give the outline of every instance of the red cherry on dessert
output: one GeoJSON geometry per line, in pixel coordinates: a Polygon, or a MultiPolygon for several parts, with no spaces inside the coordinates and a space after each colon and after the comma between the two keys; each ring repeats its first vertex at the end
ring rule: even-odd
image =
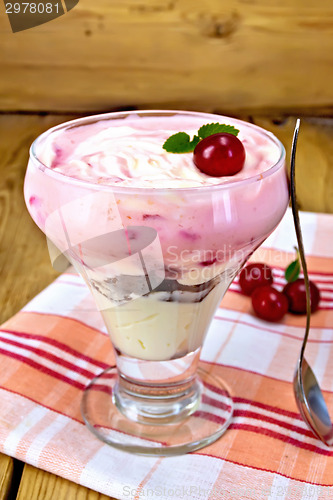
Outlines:
{"type": "Polygon", "coordinates": [[[245,149],[242,143],[235,135],[228,133],[218,133],[209,136],[201,140],[196,146],[193,153],[193,161],[197,168],[203,173],[213,177],[230,176],[236,174],[243,168],[245,160],[245,149]]]}
{"type": "Polygon", "coordinates": [[[244,267],[239,276],[239,284],[242,291],[245,295],[251,295],[255,288],[265,285],[271,285],[273,282],[273,276],[271,267],[266,264],[262,263],[251,263],[244,267]]]}
{"type": "Polygon", "coordinates": [[[270,285],[266,285],[256,288],[251,295],[253,309],[258,317],[267,321],[275,322],[281,320],[288,310],[288,300],[286,296],[281,292],[280,292],[270,285]]]}
{"type": "MultiPolygon", "coordinates": [[[[306,292],[305,283],[303,277],[289,283],[284,287],[283,292],[288,299],[289,303],[289,311],[293,313],[300,314],[306,314],[306,292]]],[[[320,299],[320,293],[318,287],[311,280],[310,284],[311,312],[315,312],[318,308],[319,303],[320,299]]]]}

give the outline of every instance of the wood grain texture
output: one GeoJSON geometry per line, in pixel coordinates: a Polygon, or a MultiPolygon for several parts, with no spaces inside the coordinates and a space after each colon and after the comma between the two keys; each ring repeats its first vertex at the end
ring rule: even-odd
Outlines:
{"type": "Polygon", "coordinates": [[[17,497],[17,500],[110,500],[111,498],[59,477],[26,464],[22,477],[17,497]]]}
{"type": "Polygon", "coordinates": [[[215,110],[232,113],[242,110],[282,109],[291,112],[310,109],[312,113],[333,111],[333,2],[329,0],[281,0],[277,2],[262,0],[205,0],[93,0],[80,0],[79,4],[68,13],[44,25],[13,34],[4,11],[0,18],[0,61],[1,69],[0,92],[0,110],[92,111],[129,106],[215,110]]]}
{"type": "Polygon", "coordinates": [[[7,500],[11,486],[12,482],[13,472],[13,459],[4,455],[0,455],[0,500],[7,500]]]}
{"type": "MultiPolygon", "coordinates": [[[[333,119],[302,118],[297,147],[296,164],[296,187],[297,197],[300,209],[309,211],[320,212],[333,213],[333,119]]],[[[291,144],[296,118],[292,117],[281,119],[273,119],[256,117],[252,120],[257,124],[273,132],[282,142],[285,146],[287,151],[288,165],[289,163],[291,144]]]]}
{"type": "Polygon", "coordinates": [[[52,281],[59,274],[52,268],[48,254],[45,237],[30,218],[23,199],[23,185],[25,172],[28,161],[30,145],[39,133],[53,125],[64,120],[64,116],[32,116],[0,115],[0,274],[1,278],[0,295],[0,324],[19,310],[23,305],[52,281]]]}

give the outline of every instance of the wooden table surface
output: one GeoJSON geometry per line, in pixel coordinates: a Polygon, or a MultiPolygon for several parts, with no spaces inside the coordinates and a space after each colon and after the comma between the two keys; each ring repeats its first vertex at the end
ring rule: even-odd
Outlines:
{"type": "MultiPolygon", "coordinates": [[[[68,115],[22,114],[0,114],[0,275],[0,324],[13,315],[33,297],[55,279],[57,272],[52,268],[49,258],[45,238],[31,219],[25,207],[23,196],[23,184],[30,144],[41,132],[56,124],[72,118],[68,115]]],[[[333,163],[332,120],[319,120],[303,119],[300,135],[297,162],[298,169],[297,185],[301,209],[333,213],[333,163]]],[[[17,498],[21,500],[106,500],[108,497],[46,472],[22,463],[15,459],[0,454],[0,500],[17,498]]],[[[261,117],[245,117],[273,131],[289,150],[295,119],[291,118],[280,120],[261,117]]]]}

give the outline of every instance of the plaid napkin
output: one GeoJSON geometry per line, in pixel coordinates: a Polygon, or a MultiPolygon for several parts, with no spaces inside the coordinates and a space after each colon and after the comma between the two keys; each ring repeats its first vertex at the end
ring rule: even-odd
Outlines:
{"type": "MultiPolygon", "coordinates": [[[[227,382],[234,398],[235,411],[230,428],[217,442],[195,453],[169,458],[137,456],[120,451],[103,444],[86,429],[80,413],[80,401],[84,387],[92,377],[114,362],[110,342],[101,319],[81,278],[75,274],[65,273],[0,328],[0,450],[4,453],[108,495],[121,499],[157,498],[212,499],[287,499],[330,498],[333,493],[333,450],[314,438],[300,417],[295,402],[291,383],[304,332],[305,317],[288,314],[280,323],[267,323],[252,315],[250,299],[240,294],[237,282],[232,285],[214,318],[202,352],[202,365],[213,364],[227,382]]],[[[311,279],[317,283],[322,293],[320,309],[312,318],[310,338],[306,356],[314,371],[332,409],[333,389],[333,291],[333,215],[302,213],[301,220],[311,279]]],[[[278,228],[252,258],[273,265],[276,286],[282,288],[284,269],[294,257],[295,238],[291,213],[289,210],[278,228]]],[[[218,393],[212,400],[212,413],[218,405],[218,393]]]]}

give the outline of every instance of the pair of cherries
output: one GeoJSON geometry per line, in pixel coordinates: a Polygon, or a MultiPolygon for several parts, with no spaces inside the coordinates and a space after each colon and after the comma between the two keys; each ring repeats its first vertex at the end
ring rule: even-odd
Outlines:
{"type": "MultiPolygon", "coordinates": [[[[288,311],[295,314],[306,314],[306,292],[304,278],[299,278],[293,281],[287,283],[281,292],[272,286],[274,280],[272,270],[269,266],[263,263],[251,263],[242,270],[239,277],[239,284],[242,291],[245,295],[251,296],[252,304],[254,310],[257,316],[265,320],[275,322],[281,320],[288,311]]],[[[320,293],[318,288],[311,280],[310,282],[311,312],[315,312],[318,308],[320,297],[320,293]]]]}

